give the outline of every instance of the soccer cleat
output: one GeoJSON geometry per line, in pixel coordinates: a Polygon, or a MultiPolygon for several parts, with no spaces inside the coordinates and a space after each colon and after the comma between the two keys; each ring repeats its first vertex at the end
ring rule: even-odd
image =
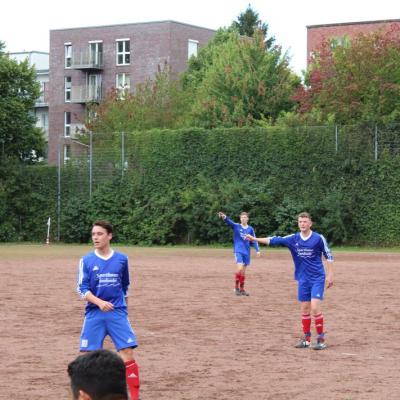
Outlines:
{"type": "Polygon", "coordinates": [[[317,343],[312,346],[313,350],[322,350],[327,348],[327,347],[326,343],[322,340],[317,340],[317,343]]]}
{"type": "Polygon", "coordinates": [[[238,289],[240,288],[235,288],[235,294],[238,296],[242,295],[241,294],[240,290],[238,289]]]}
{"type": "Polygon", "coordinates": [[[302,340],[301,338],[295,346],[295,348],[310,348],[311,344],[310,341],[309,341],[304,338],[302,340]]]}
{"type": "Polygon", "coordinates": [[[240,293],[240,295],[245,296],[249,296],[250,294],[244,290],[241,290],[240,293]]]}

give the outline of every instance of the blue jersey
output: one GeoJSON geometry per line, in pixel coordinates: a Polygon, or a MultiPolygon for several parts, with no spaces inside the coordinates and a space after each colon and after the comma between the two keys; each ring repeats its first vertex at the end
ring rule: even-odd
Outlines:
{"type": "Polygon", "coordinates": [[[250,255],[250,246],[253,246],[259,253],[259,247],[257,242],[251,242],[246,239],[246,235],[249,234],[255,237],[254,229],[248,225],[245,229],[240,223],[235,223],[227,217],[224,220],[227,225],[233,229],[233,237],[234,253],[239,253],[247,255],[250,255]]]}
{"type": "Polygon", "coordinates": [[[322,253],[328,262],[333,262],[333,257],[324,237],[316,232],[312,232],[308,238],[304,239],[300,233],[293,234],[283,237],[274,237],[270,238],[270,246],[285,246],[290,250],[294,263],[295,269],[294,276],[297,281],[306,281],[313,282],[325,279],[325,270],[322,261],[322,253]]]}
{"type": "MultiPolygon", "coordinates": [[[[98,255],[96,251],[93,251],[84,256],[80,261],[78,275],[78,282],[77,291],[83,299],[88,291],[97,297],[113,304],[115,309],[127,309],[125,298],[127,294],[130,282],[127,256],[121,253],[112,251],[112,254],[106,259],[98,255]]],[[[89,310],[98,309],[98,306],[88,301],[85,311],[87,315],[89,310]]]]}

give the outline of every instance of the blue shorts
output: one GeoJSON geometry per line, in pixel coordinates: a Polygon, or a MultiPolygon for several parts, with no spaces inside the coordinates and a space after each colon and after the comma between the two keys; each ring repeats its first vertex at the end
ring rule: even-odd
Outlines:
{"type": "Polygon", "coordinates": [[[126,348],[133,348],[138,346],[135,334],[130,324],[126,310],[116,309],[108,312],[104,312],[99,309],[95,309],[86,314],[81,332],[80,343],[80,351],[92,351],[102,349],[104,340],[107,335],[110,336],[115,346],[117,351],[126,348]]]}
{"type": "Polygon", "coordinates": [[[319,280],[314,282],[306,281],[298,281],[298,301],[305,301],[307,302],[312,300],[310,299],[316,299],[323,300],[324,295],[325,283],[325,279],[319,280]]]}
{"type": "Polygon", "coordinates": [[[251,265],[250,264],[250,256],[249,254],[239,253],[235,253],[235,256],[236,264],[242,264],[245,266],[251,265]]]}

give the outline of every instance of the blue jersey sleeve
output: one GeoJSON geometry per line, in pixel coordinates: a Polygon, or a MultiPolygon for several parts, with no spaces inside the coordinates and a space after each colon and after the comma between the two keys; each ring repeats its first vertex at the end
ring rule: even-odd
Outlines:
{"type": "Polygon", "coordinates": [[[128,291],[130,283],[129,270],[129,266],[128,259],[126,256],[126,258],[124,261],[124,266],[122,271],[121,282],[122,290],[125,297],[128,295],[128,291]]]}
{"type": "Polygon", "coordinates": [[[82,258],[79,263],[78,269],[77,290],[77,291],[81,298],[84,298],[87,292],[90,291],[90,280],[88,271],[83,258],[82,258]]]}
{"type": "Polygon", "coordinates": [[[279,246],[290,247],[291,242],[294,235],[287,235],[289,236],[282,237],[278,236],[274,236],[270,238],[270,242],[269,245],[272,246],[279,246]]]}
{"type": "Polygon", "coordinates": [[[225,223],[233,229],[234,229],[237,224],[236,224],[228,217],[227,216],[224,220],[225,223]]]}
{"type": "MultiPolygon", "coordinates": [[[[255,242],[250,242],[250,246],[254,247],[256,251],[257,252],[261,251],[259,250],[259,246],[258,242],[254,241],[255,242]]],[[[251,236],[257,237],[256,236],[253,228],[251,228],[251,234],[250,232],[251,236]]]]}
{"type": "Polygon", "coordinates": [[[333,256],[331,251],[324,236],[320,234],[320,235],[322,242],[323,245],[322,252],[323,253],[326,260],[330,262],[333,262],[333,256]]]}

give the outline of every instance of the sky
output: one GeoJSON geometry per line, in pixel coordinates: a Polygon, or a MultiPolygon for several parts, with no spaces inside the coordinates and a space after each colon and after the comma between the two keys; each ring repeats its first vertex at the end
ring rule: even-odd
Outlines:
{"type": "Polygon", "coordinates": [[[274,36],[276,41],[289,56],[291,68],[299,75],[306,67],[306,54],[307,26],[323,24],[390,19],[400,19],[400,3],[393,0],[335,0],[331,1],[317,0],[242,0],[147,0],[143,1],[131,0],[66,0],[62,1],[52,0],[7,0],[2,6],[0,16],[0,40],[6,43],[6,51],[12,52],[29,51],[49,51],[49,30],[78,27],[167,20],[172,20],[213,29],[229,26],[249,4],[259,14],[259,18],[269,26],[269,36],[274,36]]]}

